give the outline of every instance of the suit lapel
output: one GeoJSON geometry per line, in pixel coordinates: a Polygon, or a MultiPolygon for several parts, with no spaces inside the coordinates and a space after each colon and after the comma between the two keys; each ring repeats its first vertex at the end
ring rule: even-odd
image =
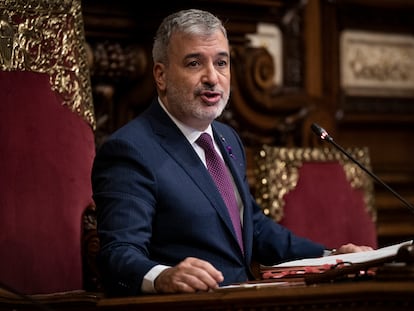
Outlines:
{"type": "MultiPolygon", "coordinates": [[[[218,214],[233,233],[236,244],[237,240],[227,208],[215,184],[210,175],[196,153],[193,148],[185,138],[182,133],[174,123],[162,109],[158,103],[153,103],[149,111],[149,119],[155,132],[159,138],[159,142],[162,147],[177,163],[188,175],[201,190],[212,204],[212,206],[216,209],[218,214]]],[[[220,148],[222,148],[222,143],[220,143],[220,148]]]]}

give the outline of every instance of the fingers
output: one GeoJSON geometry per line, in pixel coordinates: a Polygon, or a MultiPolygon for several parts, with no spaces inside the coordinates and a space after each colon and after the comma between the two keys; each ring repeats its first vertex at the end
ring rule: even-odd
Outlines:
{"type": "Polygon", "coordinates": [[[224,280],[222,273],[216,269],[208,262],[200,259],[189,257],[184,260],[174,267],[165,270],[156,278],[154,285],[157,292],[164,293],[172,293],[187,292],[187,293],[199,291],[206,291],[217,288],[219,283],[224,280]]]}
{"type": "Polygon", "coordinates": [[[350,253],[368,251],[373,250],[373,248],[369,246],[367,246],[361,245],[363,246],[356,245],[352,243],[348,243],[348,244],[343,245],[335,251],[335,254],[339,254],[350,253]]]}

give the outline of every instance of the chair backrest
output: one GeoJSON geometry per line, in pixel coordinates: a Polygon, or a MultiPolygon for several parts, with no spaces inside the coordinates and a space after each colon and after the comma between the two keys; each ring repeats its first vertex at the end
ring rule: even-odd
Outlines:
{"type": "MultiPolygon", "coordinates": [[[[329,148],[303,148],[295,147],[287,148],[264,145],[257,154],[255,171],[256,183],[256,190],[255,195],[265,214],[297,234],[322,243],[327,247],[334,248],[349,242],[377,247],[376,212],[374,205],[374,193],[373,182],[370,177],[353,162],[340,152],[329,148]]],[[[365,148],[352,148],[347,150],[353,157],[370,169],[370,163],[369,149],[365,148]]]]}
{"type": "Polygon", "coordinates": [[[0,88],[1,92],[0,109],[0,139],[1,143],[0,162],[0,248],[2,252],[0,259],[0,281],[24,294],[39,294],[82,289],[81,232],[81,218],[84,210],[92,201],[90,174],[95,150],[93,129],[95,125],[89,69],[80,0],[29,1],[25,0],[0,0],[0,88]]]}

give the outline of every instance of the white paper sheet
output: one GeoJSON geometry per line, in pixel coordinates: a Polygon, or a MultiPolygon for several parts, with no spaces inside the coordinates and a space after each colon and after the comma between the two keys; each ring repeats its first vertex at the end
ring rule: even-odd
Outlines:
{"type": "Polygon", "coordinates": [[[318,266],[326,264],[335,264],[339,261],[354,263],[361,263],[368,262],[374,260],[381,259],[396,255],[398,251],[401,246],[414,243],[412,240],[400,243],[370,251],[334,255],[315,258],[311,258],[291,261],[272,266],[273,267],[287,267],[310,266],[318,266]]]}

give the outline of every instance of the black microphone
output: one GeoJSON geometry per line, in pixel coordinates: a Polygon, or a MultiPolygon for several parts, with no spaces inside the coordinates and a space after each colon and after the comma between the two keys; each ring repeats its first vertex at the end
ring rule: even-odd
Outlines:
{"type": "Polygon", "coordinates": [[[327,131],[314,122],[311,126],[311,128],[315,134],[319,136],[323,140],[327,141],[344,154],[375,180],[383,186],[393,194],[397,198],[402,202],[414,213],[414,207],[405,199],[389,186],[373,173],[370,171],[359,162],[350,154],[347,151],[334,141],[334,140],[327,132],[327,131]]]}

